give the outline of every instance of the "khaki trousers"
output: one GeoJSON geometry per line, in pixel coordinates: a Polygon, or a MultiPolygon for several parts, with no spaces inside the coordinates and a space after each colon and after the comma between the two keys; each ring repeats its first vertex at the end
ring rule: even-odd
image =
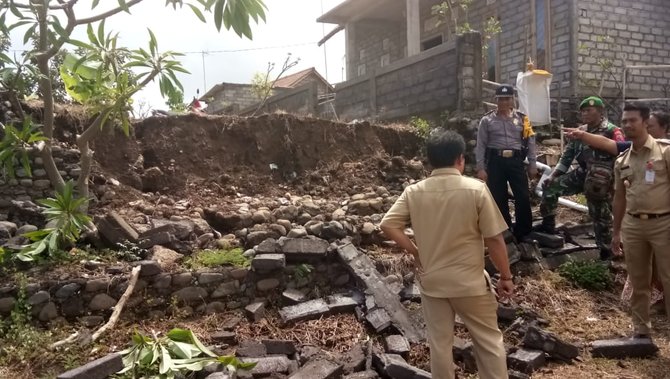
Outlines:
{"type": "MultiPolygon", "coordinates": [[[[631,299],[632,319],[635,333],[646,334],[651,333],[650,310],[650,304],[652,273],[652,260],[655,260],[658,278],[664,288],[666,293],[670,293],[670,216],[646,220],[638,219],[626,214],[622,224],[622,238],[624,247],[625,261],[633,289],[631,299]]],[[[667,313],[670,317],[670,302],[667,298],[665,303],[667,313]]]]}
{"type": "Polygon", "coordinates": [[[460,317],[472,336],[475,356],[478,368],[479,379],[508,379],[506,360],[506,354],[503,342],[503,337],[497,325],[497,302],[492,292],[482,296],[453,298],[434,298],[422,294],[422,307],[427,327],[430,350],[431,375],[433,379],[455,379],[453,356],[454,326],[456,313],[460,317]]]}

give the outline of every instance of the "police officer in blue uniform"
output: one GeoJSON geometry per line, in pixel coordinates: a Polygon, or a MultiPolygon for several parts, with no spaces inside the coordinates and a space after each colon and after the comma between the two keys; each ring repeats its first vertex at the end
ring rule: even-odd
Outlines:
{"type": "Polygon", "coordinates": [[[475,151],[477,167],[477,175],[481,180],[486,181],[493,196],[504,218],[517,240],[521,240],[532,231],[532,220],[528,176],[535,177],[537,173],[536,162],[536,147],[534,134],[527,116],[514,109],[514,89],[511,85],[503,84],[498,87],[495,93],[497,105],[497,109],[486,114],[480,121],[477,137],[477,145],[475,151]],[[513,192],[516,223],[513,225],[509,210],[508,183],[513,192]],[[524,161],[527,157],[529,162],[527,172],[524,161]]]}

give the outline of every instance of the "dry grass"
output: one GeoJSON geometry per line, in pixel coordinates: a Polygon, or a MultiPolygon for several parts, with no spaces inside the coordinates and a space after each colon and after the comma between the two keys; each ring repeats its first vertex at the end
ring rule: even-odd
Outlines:
{"type": "MultiPolygon", "coordinates": [[[[664,316],[654,317],[654,339],[660,350],[658,357],[651,359],[636,359],[620,360],[596,359],[590,357],[588,347],[594,340],[626,337],[632,334],[630,318],[618,295],[619,289],[614,292],[604,292],[596,293],[574,288],[553,272],[546,272],[538,277],[522,279],[517,291],[516,304],[536,311],[543,318],[550,322],[546,329],[554,333],[564,340],[582,346],[580,361],[571,365],[555,362],[551,362],[543,369],[533,374],[532,378],[555,379],[573,378],[594,379],[666,379],[670,378],[670,323],[664,316]]],[[[515,336],[505,333],[505,342],[511,345],[519,342],[515,336]]]]}
{"type": "MultiPolygon", "coordinates": [[[[589,356],[588,346],[593,340],[628,336],[631,332],[630,318],[619,297],[621,279],[617,280],[619,286],[614,291],[596,293],[574,288],[554,272],[545,272],[536,278],[521,278],[514,303],[533,310],[550,323],[547,329],[565,340],[582,346],[581,360],[572,365],[554,362],[535,374],[533,378],[553,379],[564,378],[604,379],[613,378],[642,379],[650,378],[657,379],[670,378],[670,324],[664,316],[653,318],[655,340],[661,350],[657,358],[645,360],[616,360],[594,359],[589,356]]],[[[121,350],[127,345],[134,329],[146,332],[155,331],[163,333],[175,327],[192,329],[205,343],[209,343],[211,334],[221,329],[223,324],[233,318],[240,318],[240,313],[228,313],[186,318],[173,317],[135,321],[123,320],[91,350],[71,346],[56,352],[35,351],[30,361],[16,362],[9,366],[0,368],[0,378],[34,378],[51,377],[63,370],[113,351],[121,350]]],[[[266,319],[257,323],[251,323],[243,319],[235,329],[239,340],[283,339],[295,341],[298,346],[305,345],[319,346],[335,359],[340,354],[348,351],[354,346],[371,339],[375,346],[381,347],[381,337],[370,332],[351,314],[336,315],[286,326],[280,325],[276,312],[271,310],[266,313],[266,319]]],[[[425,344],[412,345],[409,362],[423,369],[429,370],[429,350],[425,344]]],[[[65,336],[72,332],[72,327],[52,329],[52,342],[65,336]]],[[[389,271],[401,274],[405,272],[403,263],[396,261],[388,264],[389,271]]],[[[518,345],[518,338],[511,333],[504,333],[507,345],[518,345]]],[[[467,338],[467,331],[458,325],[455,334],[467,338]]],[[[476,378],[476,376],[460,373],[462,378],[476,378]]],[[[384,257],[397,259],[397,254],[384,257]]]]}
{"type": "Polygon", "coordinates": [[[340,314],[309,321],[300,322],[293,325],[281,326],[275,314],[271,314],[258,323],[242,322],[237,329],[238,340],[248,339],[253,340],[269,339],[292,340],[299,346],[304,345],[315,345],[329,351],[343,353],[349,351],[353,347],[370,339],[364,326],[356,318],[353,314],[340,314]]]}

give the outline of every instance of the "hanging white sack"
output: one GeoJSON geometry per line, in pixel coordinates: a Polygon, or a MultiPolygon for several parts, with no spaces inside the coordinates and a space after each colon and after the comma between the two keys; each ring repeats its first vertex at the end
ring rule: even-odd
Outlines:
{"type": "Polygon", "coordinates": [[[550,87],[553,75],[545,70],[532,70],[518,73],[516,85],[520,111],[528,116],[532,125],[546,125],[551,123],[550,104],[550,87]]]}

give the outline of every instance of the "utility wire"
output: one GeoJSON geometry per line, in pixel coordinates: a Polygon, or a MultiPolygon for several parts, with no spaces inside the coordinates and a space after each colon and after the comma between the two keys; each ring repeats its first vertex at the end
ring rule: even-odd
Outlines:
{"type": "MultiPolygon", "coordinates": [[[[223,50],[206,50],[196,51],[178,52],[182,54],[199,54],[199,55],[204,53],[208,54],[227,53],[246,52],[250,51],[267,50],[284,48],[306,46],[311,45],[315,45],[319,42],[306,42],[302,43],[284,45],[270,46],[252,48],[237,49],[223,50]]],[[[22,52],[31,51],[33,50],[19,49],[11,49],[8,51],[15,52],[22,52]]]]}

